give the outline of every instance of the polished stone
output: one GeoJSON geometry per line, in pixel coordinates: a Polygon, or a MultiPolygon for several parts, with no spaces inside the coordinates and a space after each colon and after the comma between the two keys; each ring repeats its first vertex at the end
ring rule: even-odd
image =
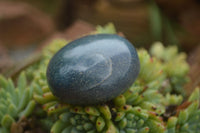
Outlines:
{"type": "Polygon", "coordinates": [[[53,94],[57,97],[64,102],[77,105],[85,105],[102,103],[112,99],[127,90],[133,83],[137,77],[140,69],[140,65],[137,53],[133,45],[129,41],[124,38],[117,35],[107,34],[98,34],[96,35],[92,35],[86,36],[71,42],[56,53],[51,59],[47,69],[47,77],[48,83],[53,94]]]}

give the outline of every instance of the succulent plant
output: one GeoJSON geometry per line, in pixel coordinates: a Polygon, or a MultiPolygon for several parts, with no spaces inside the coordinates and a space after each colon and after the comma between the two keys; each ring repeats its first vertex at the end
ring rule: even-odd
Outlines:
{"type": "MultiPolygon", "coordinates": [[[[0,85],[1,85],[0,94],[0,100],[5,102],[0,102],[0,108],[4,107],[8,111],[11,105],[19,106],[19,104],[10,104],[14,97],[6,96],[5,95],[15,96],[20,91],[20,100],[22,100],[24,93],[27,91],[29,95],[22,109],[17,112],[11,113],[0,111],[0,118],[2,124],[3,122],[3,116],[10,122],[9,127],[5,123],[0,125],[0,132],[5,133],[9,132],[11,124],[19,120],[23,116],[27,117],[33,115],[40,115],[40,113],[30,113],[34,110],[36,112],[38,108],[42,110],[42,114],[45,113],[38,121],[43,122],[41,128],[48,126],[47,131],[53,133],[136,133],[198,133],[200,129],[200,117],[199,100],[200,96],[199,92],[199,88],[196,88],[187,101],[185,99],[183,85],[189,80],[186,76],[189,68],[185,60],[185,55],[178,53],[175,47],[165,47],[160,43],[156,43],[150,50],[151,55],[144,49],[137,49],[140,62],[141,70],[138,77],[132,86],[124,93],[107,102],[94,105],[90,105],[78,106],[64,103],[54,96],[50,90],[47,83],[46,72],[47,66],[49,61],[54,54],[68,42],[64,40],[55,40],[42,51],[42,55],[40,60],[29,67],[19,76],[17,87],[15,88],[11,80],[7,80],[1,76],[0,85]],[[29,84],[26,83],[25,76],[26,74],[29,84]],[[36,106],[33,110],[33,106],[29,107],[31,104],[35,105],[36,102],[36,106]],[[161,47],[162,52],[158,52],[161,47]],[[12,119],[7,119],[8,115],[12,119]],[[174,67],[170,66],[173,62],[174,67]],[[12,93],[16,91],[17,93],[12,93]]],[[[96,33],[110,33],[114,34],[115,30],[112,24],[105,27],[98,27],[96,33]]]]}
{"type": "Polygon", "coordinates": [[[166,76],[166,78],[165,80],[167,84],[165,86],[165,92],[168,92],[176,94],[181,94],[185,96],[185,92],[183,91],[183,87],[189,80],[189,78],[187,76],[188,70],[189,72],[189,67],[186,61],[186,54],[182,52],[183,53],[178,53],[178,50],[176,46],[170,46],[166,48],[165,49],[161,42],[157,42],[153,44],[150,50],[150,53],[155,57],[161,61],[164,67],[163,70],[166,76]],[[181,63],[181,67],[180,65],[181,63]]]}
{"type": "Polygon", "coordinates": [[[169,117],[168,121],[167,122],[167,131],[164,133],[198,133],[200,130],[200,118],[199,101],[200,94],[199,92],[199,88],[196,88],[189,98],[188,99],[188,100],[181,105],[177,107],[176,111],[176,115],[174,116],[169,117]]]}
{"type": "Polygon", "coordinates": [[[35,105],[35,102],[32,98],[33,94],[33,88],[28,86],[27,84],[26,77],[24,72],[22,72],[19,77],[18,80],[17,85],[16,87],[11,79],[7,79],[2,76],[0,76],[0,123],[0,131],[1,133],[5,133],[10,132],[10,129],[13,123],[14,123],[25,117],[27,117],[31,114],[34,109],[35,105]]]}

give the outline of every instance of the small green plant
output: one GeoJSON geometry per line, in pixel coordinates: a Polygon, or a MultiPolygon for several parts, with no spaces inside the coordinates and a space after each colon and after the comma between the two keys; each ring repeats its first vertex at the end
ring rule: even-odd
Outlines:
{"type": "Polygon", "coordinates": [[[33,99],[33,88],[28,86],[27,87],[27,82],[26,77],[24,72],[21,72],[21,73],[18,79],[17,85],[16,87],[11,79],[6,79],[2,76],[0,76],[0,87],[1,85],[0,94],[0,132],[6,133],[9,132],[10,129],[13,123],[14,123],[25,117],[28,117],[32,112],[35,106],[35,102],[33,99]]]}
{"type": "MultiPolygon", "coordinates": [[[[37,122],[41,123],[40,128],[52,133],[198,133],[200,129],[199,88],[196,88],[187,101],[186,99],[183,86],[188,80],[187,75],[189,68],[185,60],[185,54],[177,52],[177,48],[173,46],[165,47],[160,43],[155,43],[150,50],[150,55],[146,49],[137,49],[140,61],[141,69],[139,76],[133,85],[124,93],[108,102],[97,105],[79,106],[71,105],[58,100],[50,91],[46,80],[46,67],[51,57],[68,42],[64,40],[55,40],[43,50],[41,59],[26,69],[20,75],[16,87],[14,87],[14,83],[9,79],[5,79],[2,75],[0,78],[0,118],[1,122],[0,127],[0,133],[4,133],[11,132],[12,124],[18,121],[24,117],[28,119],[32,117],[38,118],[37,122]]],[[[104,27],[98,27],[96,33],[116,33],[113,25],[110,24],[104,27]]]]}

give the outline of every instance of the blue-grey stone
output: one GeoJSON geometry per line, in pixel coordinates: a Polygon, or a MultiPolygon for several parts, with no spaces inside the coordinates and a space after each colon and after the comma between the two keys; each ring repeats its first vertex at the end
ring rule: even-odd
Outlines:
{"type": "Polygon", "coordinates": [[[137,53],[133,45],[129,41],[124,38],[117,35],[107,34],[99,34],[93,35],[86,36],[71,42],[65,46],[54,55],[50,61],[47,70],[47,78],[49,86],[53,94],[57,97],[62,101],[68,103],[76,105],[86,105],[102,103],[112,99],[124,92],[131,86],[136,79],[139,73],[140,69],[140,65],[137,53]]]}

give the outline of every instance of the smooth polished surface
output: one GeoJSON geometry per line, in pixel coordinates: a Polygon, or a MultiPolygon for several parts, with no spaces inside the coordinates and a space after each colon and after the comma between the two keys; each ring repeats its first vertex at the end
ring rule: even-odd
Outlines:
{"type": "Polygon", "coordinates": [[[112,99],[122,93],[130,87],[138,76],[140,68],[140,64],[136,50],[130,42],[124,38],[117,35],[105,34],[98,34],[96,35],[91,35],[83,37],[77,40],[71,42],[56,53],[50,61],[47,70],[47,77],[48,83],[53,94],[57,97],[64,102],[77,105],[85,105],[102,103],[112,99]]]}

